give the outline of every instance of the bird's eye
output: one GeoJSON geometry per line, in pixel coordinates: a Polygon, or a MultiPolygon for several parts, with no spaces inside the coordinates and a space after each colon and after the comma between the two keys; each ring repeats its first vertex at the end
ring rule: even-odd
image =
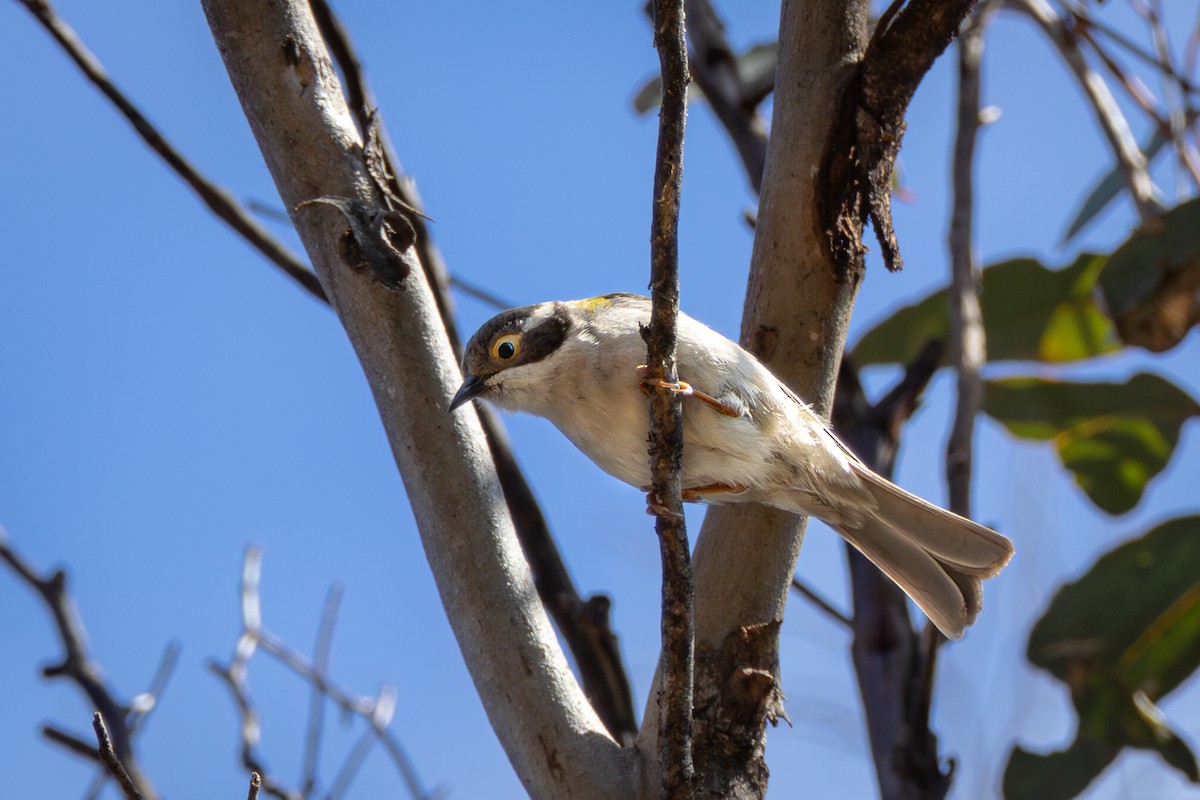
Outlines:
{"type": "Polygon", "coordinates": [[[491,354],[494,359],[500,361],[510,361],[516,357],[520,349],[520,334],[509,334],[497,338],[493,343],[491,349],[491,354]]]}

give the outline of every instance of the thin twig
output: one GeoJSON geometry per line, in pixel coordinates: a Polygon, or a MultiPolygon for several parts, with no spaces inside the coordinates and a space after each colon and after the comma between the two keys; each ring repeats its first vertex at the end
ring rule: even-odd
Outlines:
{"type": "Polygon", "coordinates": [[[233,658],[227,666],[211,660],[206,666],[230,688],[241,719],[242,761],[245,767],[263,774],[263,791],[284,800],[305,795],[284,788],[271,780],[257,753],[260,731],[259,718],[250,696],[246,678],[250,658],[260,649],[309,683],[342,711],[364,719],[395,765],[411,796],[416,799],[433,796],[423,789],[411,759],[388,727],[393,715],[395,696],[392,687],[383,686],[377,699],[354,695],[329,678],[323,670],[319,670],[302,655],[263,627],[259,588],[263,554],[261,548],[249,547],[244,558],[240,592],[243,630],[235,645],[233,658]]]}
{"type": "Polygon", "coordinates": [[[257,800],[262,783],[262,776],[257,772],[252,770],[250,778],[247,800],[257,800]]]}
{"type": "Polygon", "coordinates": [[[86,741],[69,732],[63,730],[51,724],[47,724],[42,727],[41,732],[44,738],[60,746],[77,756],[86,760],[90,760],[102,765],[101,757],[94,742],[86,741]]]}
{"type": "Polygon", "coordinates": [[[1083,55],[1075,35],[1063,22],[1046,0],[1009,0],[1008,6],[1023,12],[1039,24],[1061,53],[1082,87],[1116,157],[1142,224],[1147,225],[1157,220],[1160,210],[1154,198],[1155,188],[1147,170],[1145,159],[1137,145],[1124,115],[1116,103],[1107,85],[1092,69],[1083,55]]]}
{"type": "Polygon", "coordinates": [[[449,281],[451,286],[466,295],[475,299],[496,310],[503,310],[514,307],[514,304],[502,298],[484,287],[456,276],[451,275],[449,281]]]}
{"type": "Polygon", "coordinates": [[[93,727],[97,739],[100,758],[114,781],[118,784],[128,800],[144,800],[142,795],[114,749],[103,715],[96,711],[93,715],[93,727]]]}
{"type": "MultiPolygon", "coordinates": [[[[1068,4],[1065,9],[1076,21],[1080,35],[1090,30],[1095,30],[1142,62],[1158,71],[1166,71],[1167,67],[1152,53],[1118,30],[1113,28],[1087,12],[1083,7],[1068,4]]],[[[1191,93],[1200,91],[1200,87],[1189,81],[1185,75],[1172,72],[1169,76],[1178,82],[1185,91],[1191,93]]],[[[1094,39],[1089,32],[1089,39],[1094,39]]]]}
{"type": "Polygon", "coordinates": [[[132,735],[136,734],[146,722],[155,708],[157,708],[159,701],[177,666],[181,650],[179,643],[171,640],[165,648],[157,669],[146,691],[134,698],[132,708],[125,721],[132,735]]]}
{"type": "MultiPolygon", "coordinates": [[[[395,690],[390,687],[384,687],[376,704],[375,712],[372,716],[372,728],[363,734],[347,756],[337,774],[326,797],[326,800],[335,800],[346,793],[372,748],[379,739],[374,734],[374,730],[388,728],[394,715],[396,700],[395,690]]],[[[410,792],[415,789],[419,793],[419,787],[410,786],[410,792]]]]}
{"type": "MultiPolygon", "coordinates": [[[[306,797],[311,796],[316,785],[318,761],[323,725],[325,701],[320,682],[314,681],[311,686],[309,712],[302,771],[301,793],[306,797]]],[[[323,680],[328,672],[332,649],[332,636],[343,591],[339,584],[333,584],[328,591],[323,608],[314,650],[313,663],[313,673],[323,680]]]]}
{"type": "MultiPolygon", "coordinates": [[[[131,739],[132,731],[126,721],[129,714],[128,706],[118,701],[113,690],[107,685],[100,667],[89,655],[86,648],[87,636],[81,619],[67,588],[67,573],[59,569],[44,579],[9,545],[7,533],[0,527],[0,558],[26,583],[38,593],[53,618],[64,652],[61,662],[42,668],[43,676],[47,678],[67,678],[84,692],[90,706],[112,723],[111,741],[117,757],[128,769],[141,795],[149,800],[158,796],[153,786],[137,766],[131,739]]],[[[62,744],[63,739],[44,731],[52,740],[62,744]]]]}
{"type": "Polygon", "coordinates": [[[71,27],[57,15],[48,0],[20,0],[83,72],[129,122],[148,147],[161,157],[173,171],[183,179],[212,212],[316,299],[326,301],[324,292],[313,272],[259,224],[229,193],[206,178],[172,145],[131,100],[116,87],[97,58],[85,46],[71,27]]]}
{"type": "MultiPolygon", "coordinates": [[[[678,800],[693,797],[695,776],[692,754],[692,720],[694,657],[694,585],[681,498],[680,467],[682,460],[683,436],[680,399],[676,393],[665,388],[650,395],[650,458],[653,499],[662,560],[662,687],[660,698],[658,753],[660,760],[663,798],[678,800]]],[[[681,190],[688,73],[683,0],[654,0],[654,43],[659,55],[662,83],[662,97],[652,207],[650,280],[652,311],[647,341],[649,377],[666,385],[677,383],[676,340],[679,294],[678,257],[678,220],[681,190]]]]}
{"type": "MultiPolygon", "coordinates": [[[[1189,100],[1184,79],[1175,68],[1167,33],[1162,21],[1161,0],[1154,0],[1146,5],[1145,15],[1155,47],[1156,54],[1161,65],[1164,88],[1164,105],[1168,112],[1170,138],[1175,148],[1177,159],[1182,171],[1190,175],[1195,183],[1200,183],[1200,170],[1187,145],[1186,134],[1189,100]]],[[[1176,194],[1182,196],[1184,190],[1181,184],[1176,194]]]]}
{"type": "Polygon", "coordinates": [[[835,606],[828,600],[802,581],[797,577],[792,578],[792,588],[830,618],[848,629],[853,629],[853,620],[835,606]]]}

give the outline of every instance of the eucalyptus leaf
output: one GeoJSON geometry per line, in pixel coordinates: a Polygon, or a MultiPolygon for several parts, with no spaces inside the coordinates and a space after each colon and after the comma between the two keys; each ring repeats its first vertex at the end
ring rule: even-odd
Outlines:
{"type": "MultiPolygon", "coordinates": [[[[1082,254],[1067,268],[1052,271],[1033,259],[1019,258],[994,264],[981,271],[980,298],[985,327],[989,362],[1018,360],[1063,363],[1100,356],[1121,348],[1112,324],[1094,301],[1094,285],[1106,262],[1105,255],[1082,254]]],[[[945,340],[950,337],[947,293],[944,289],[898,311],[861,337],[851,355],[856,365],[910,362],[931,338],[945,340]]]]}
{"type": "Polygon", "coordinates": [[[1200,515],[1173,519],[1103,555],[1082,578],[1061,588],[1030,633],[1027,655],[1030,662],[1067,684],[1080,719],[1075,741],[1067,750],[1041,757],[1016,747],[1010,758],[1004,779],[1005,797],[1071,797],[1083,790],[1125,746],[1153,750],[1193,782],[1200,782],[1200,769],[1191,748],[1170,726],[1156,703],[1200,668],[1200,515]]]}
{"type": "Polygon", "coordinates": [[[1177,444],[1183,422],[1200,414],[1200,405],[1190,395],[1162,377],[1142,373],[1123,383],[1083,383],[1024,377],[985,381],[984,411],[1005,426],[1014,436],[1053,442],[1060,459],[1092,502],[1112,515],[1130,511],[1140,499],[1148,482],[1167,465],[1177,444]]]}
{"type": "Polygon", "coordinates": [[[1028,751],[1018,746],[1011,753],[1003,778],[1003,796],[1008,800],[1027,800],[1032,797],[1041,800],[1069,800],[1079,795],[1118,755],[1121,748],[1102,745],[1089,739],[1079,737],[1065,750],[1042,755],[1028,751]]]}
{"type": "Polygon", "coordinates": [[[1152,224],[1148,224],[1133,235],[1113,253],[1098,278],[1098,284],[1120,336],[1125,342],[1160,353],[1177,345],[1194,325],[1200,322],[1200,197],[1174,207],[1152,224]]]}
{"type": "MultiPolygon", "coordinates": [[[[1060,245],[1066,245],[1118,196],[1129,186],[1123,170],[1117,164],[1095,184],[1061,238],[1060,245]]],[[[1168,141],[1167,137],[1160,129],[1156,129],[1151,139],[1143,149],[1146,160],[1150,162],[1168,141]]]]}

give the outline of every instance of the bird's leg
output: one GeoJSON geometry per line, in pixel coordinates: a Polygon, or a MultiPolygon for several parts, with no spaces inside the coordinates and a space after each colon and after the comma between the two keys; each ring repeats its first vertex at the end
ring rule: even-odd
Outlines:
{"type": "Polygon", "coordinates": [[[736,485],[717,483],[682,490],[682,499],[686,502],[701,502],[705,496],[714,494],[739,493],[746,491],[748,487],[740,485],[736,485]]]}
{"type": "Polygon", "coordinates": [[[705,403],[724,415],[732,417],[741,417],[745,412],[742,407],[732,405],[701,391],[697,390],[686,382],[681,380],[674,383],[660,379],[653,379],[649,377],[649,368],[645,365],[639,365],[637,369],[643,392],[649,395],[653,389],[665,389],[681,397],[692,397],[705,403]]]}
{"type": "MultiPolygon", "coordinates": [[[[717,494],[738,493],[746,491],[748,486],[715,483],[702,486],[684,489],[681,493],[681,499],[685,502],[702,502],[705,496],[717,494]]],[[[666,514],[678,517],[679,515],[672,514],[659,499],[653,490],[646,489],[646,513],[652,515],[666,514]]]]}

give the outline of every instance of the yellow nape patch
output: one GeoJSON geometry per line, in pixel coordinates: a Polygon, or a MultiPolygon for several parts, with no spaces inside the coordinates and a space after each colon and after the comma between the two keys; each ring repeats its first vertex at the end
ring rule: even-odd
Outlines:
{"type": "Polygon", "coordinates": [[[577,301],[575,303],[576,306],[586,313],[594,313],[602,308],[612,305],[614,301],[611,295],[603,295],[577,301]]]}

